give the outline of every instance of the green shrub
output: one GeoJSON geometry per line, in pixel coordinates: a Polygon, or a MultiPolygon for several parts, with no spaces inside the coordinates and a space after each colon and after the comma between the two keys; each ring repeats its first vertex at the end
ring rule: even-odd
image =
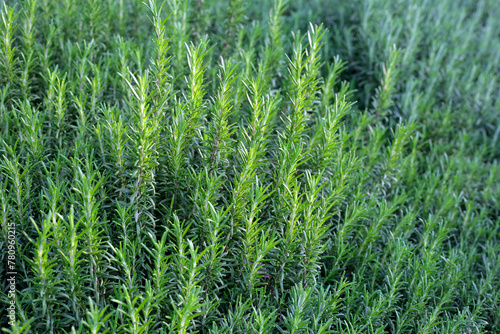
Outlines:
{"type": "Polygon", "coordinates": [[[499,143],[500,7],[493,1],[444,0],[437,3],[418,0],[371,0],[348,2],[339,0],[285,1],[123,1],[26,0],[3,2],[0,26],[0,170],[1,276],[2,331],[12,333],[500,333],[500,192],[499,143]]]}

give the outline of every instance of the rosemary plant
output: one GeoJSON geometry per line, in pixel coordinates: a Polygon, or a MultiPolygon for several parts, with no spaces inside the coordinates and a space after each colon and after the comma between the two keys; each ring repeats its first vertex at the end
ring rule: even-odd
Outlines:
{"type": "Polygon", "coordinates": [[[37,0],[4,0],[0,9],[0,278],[1,330],[7,333],[297,333],[500,333],[500,89],[500,7],[495,1],[343,0],[233,0],[59,1],[37,0]]]}

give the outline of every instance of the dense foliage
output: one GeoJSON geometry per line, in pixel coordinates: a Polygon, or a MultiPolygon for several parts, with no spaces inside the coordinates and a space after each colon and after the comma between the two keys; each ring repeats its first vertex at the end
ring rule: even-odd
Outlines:
{"type": "Polygon", "coordinates": [[[326,0],[271,1],[213,0],[147,0],[28,0],[5,1],[0,14],[0,237],[2,329],[14,333],[500,333],[500,88],[500,5],[497,0],[368,0],[360,1],[326,0]],[[15,283],[4,278],[15,272],[15,283]]]}

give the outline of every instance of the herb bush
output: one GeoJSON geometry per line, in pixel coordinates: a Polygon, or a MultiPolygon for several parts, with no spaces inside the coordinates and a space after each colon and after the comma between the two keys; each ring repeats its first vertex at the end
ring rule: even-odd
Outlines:
{"type": "Polygon", "coordinates": [[[0,166],[1,278],[15,270],[15,292],[11,280],[1,279],[2,331],[15,333],[500,333],[500,190],[499,145],[500,7],[497,1],[344,0],[253,1],[107,0],[5,1],[0,12],[0,166]]]}

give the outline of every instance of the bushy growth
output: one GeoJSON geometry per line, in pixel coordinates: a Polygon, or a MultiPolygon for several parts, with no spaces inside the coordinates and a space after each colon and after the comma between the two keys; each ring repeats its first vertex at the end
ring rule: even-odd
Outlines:
{"type": "Polygon", "coordinates": [[[0,216],[2,331],[15,333],[500,333],[500,115],[500,7],[495,1],[343,0],[286,1],[148,0],[25,0],[4,2],[0,22],[0,216]]]}

